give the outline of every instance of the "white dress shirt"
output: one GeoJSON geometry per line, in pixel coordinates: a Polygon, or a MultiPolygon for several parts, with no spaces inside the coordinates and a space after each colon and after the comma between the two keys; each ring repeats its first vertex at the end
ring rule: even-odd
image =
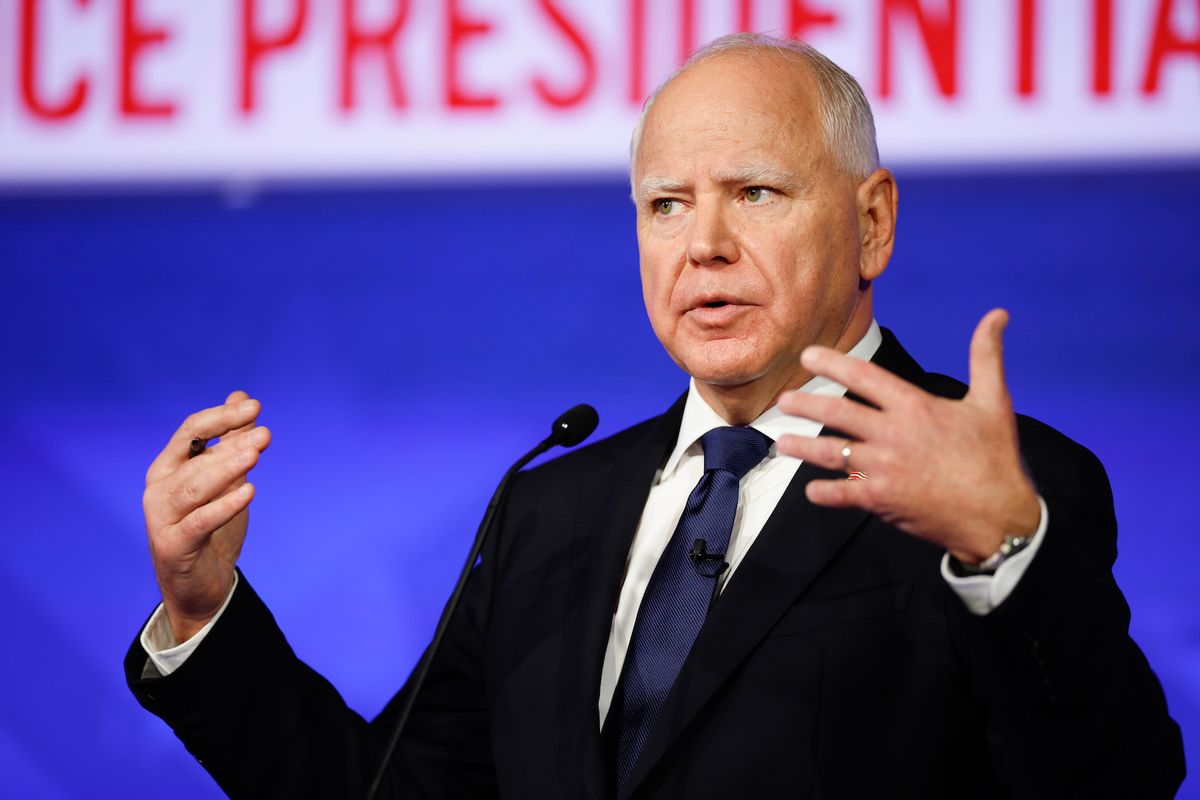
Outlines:
{"type": "MultiPolygon", "coordinates": [[[[728,424],[699,396],[693,381],[689,388],[677,443],[670,456],[656,475],[628,557],[625,574],[604,658],[598,703],[601,725],[606,718],[645,588],[661,554],[677,525],[689,495],[703,474],[703,453],[699,439],[708,431],[728,424]]],[[[728,583],[774,510],[802,461],[777,454],[773,444],[764,460],[741,478],[740,496],[728,550],[730,567],[722,577],[722,587],[728,583]]],[[[1048,511],[1040,496],[1041,520],[1030,545],[1003,563],[993,576],[956,577],[949,571],[948,556],[943,556],[941,574],[971,612],[984,616],[1001,603],[1016,585],[1042,542],[1048,522],[1048,511]]],[[[237,587],[236,576],[234,586],[216,615],[203,628],[182,644],[177,643],[161,603],[142,630],[140,641],[149,658],[145,674],[169,675],[187,660],[219,620],[237,587]]],[[[787,433],[815,437],[823,425],[811,420],[789,416],[772,406],[750,425],[775,441],[787,433]]],[[[869,361],[883,339],[874,320],[868,332],[848,354],[869,361]]],[[[843,396],[847,388],[819,375],[799,390],[829,396],[843,396]]]]}

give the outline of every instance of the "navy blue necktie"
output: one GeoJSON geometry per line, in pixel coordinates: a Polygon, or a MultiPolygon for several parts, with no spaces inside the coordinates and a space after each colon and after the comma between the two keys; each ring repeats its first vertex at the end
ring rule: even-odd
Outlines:
{"type": "Polygon", "coordinates": [[[723,427],[712,430],[701,438],[705,463],[705,473],[689,497],[680,522],[654,570],[640,606],[622,672],[621,713],[616,762],[618,797],[624,797],[629,778],[669,693],[708,613],[720,576],[728,566],[725,557],[738,504],[740,479],[767,455],[772,439],[749,427],[723,427]]]}

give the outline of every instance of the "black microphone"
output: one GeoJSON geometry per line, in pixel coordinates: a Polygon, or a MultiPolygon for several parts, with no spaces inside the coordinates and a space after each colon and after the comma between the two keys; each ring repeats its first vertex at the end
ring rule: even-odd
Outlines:
{"type": "Polygon", "coordinates": [[[694,540],[689,556],[694,565],[698,567],[704,562],[724,559],[724,553],[711,553],[707,551],[707,541],[699,538],[694,540]]]}
{"type": "Polygon", "coordinates": [[[560,444],[566,447],[572,447],[584,441],[597,427],[599,420],[597,411],[591,406],[587,404],[579,404],[566,411],[556,419],[551,428],[551,434],[545,442],[551,442],[549,446],[560,444]]]}
{"type": "MultiPolygon", "coordinates": [[[[696,572],[703,577],[717,579],[728,569],[729,565],[725,560],[725,553],[708,552],[706,539],[698,538],[693,541],[692,547],[688,554],[696,572]]],[[[717,587],[714,582],[714,599],[717,587]]]]}
{"type": "Polygon", "coordinates": [[[437,624],[433,638],[413,676],[411,688],[406,697],[395,726],[366,796],[366,800],[374,799],[414,704],[460,599],[470,575],[480,555],[485,539],[493,525],[496,514],[512,477],[534,458],[557,445],[572,447],[584,441],[597,427],[599,420],[598,413],[591,405],[581,404],[568,409],[552,423],[550,435],[511,466],[501,479],[486,509],[470,551],[457,582],[437,624]]]}

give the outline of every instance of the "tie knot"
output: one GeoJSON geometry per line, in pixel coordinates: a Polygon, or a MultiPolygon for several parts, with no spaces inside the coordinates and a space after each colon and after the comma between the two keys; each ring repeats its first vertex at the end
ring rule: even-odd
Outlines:
{"type": "Polygon", "coordinates": [[[751,427],[721,427],[712,430],[701,437],[705,463],[705,471],[722,470],[729,472],[736,476],[739,480],[766,456],[773,440],[751,427]]]}

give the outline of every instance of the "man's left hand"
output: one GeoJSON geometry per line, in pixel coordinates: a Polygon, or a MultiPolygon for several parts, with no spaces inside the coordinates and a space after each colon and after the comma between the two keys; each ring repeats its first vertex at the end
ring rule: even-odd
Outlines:
{"type": "Polygon", "coordinates": [[[826,468],[866,474],[862,480],[813,480],[805,487],[809,501],[829,507],[862,507],[908,533],[938,544],[963,563],[977,564],[998,550],[1006,535],[1028,536],[1037,529],[1041,515],[1037,494],[1021,463],[1014,412],[1004,377],[1001,337],[1008,322],[1008,312],[995,308],[977,326],[970,345],[970,389],[962,400],[945,399],[928,393],[876,365],[821,346],[808,347],[802,355],[802,365],[811,372],[833,379],[878,408],[842,397],[832,398],[791,391],[780,400],[781,410],[837,429],[852,438],[781,436],[777,451],[826,468]]]}

